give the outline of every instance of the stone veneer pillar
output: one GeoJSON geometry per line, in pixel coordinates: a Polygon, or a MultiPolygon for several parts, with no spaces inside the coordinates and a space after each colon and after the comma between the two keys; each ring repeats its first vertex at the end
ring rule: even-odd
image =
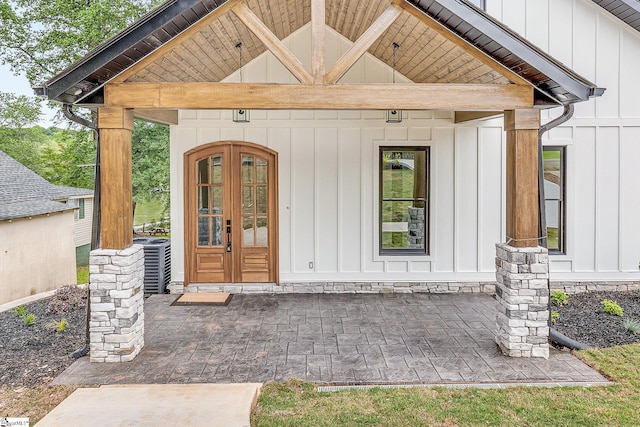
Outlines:
{"type": "Polygon", "coordinates": [[[549,328],[548,324],[549,316],[548,304],[549,296],[548,249],[541,247],[514,247],[504,244],[496,244],[496,271],[496,298],[499,304],[497,318],[497,326],[496,341],[504,354],[513,357],[534,357],[549,358],[549,328]]]}
{"type": "Polygon", "coordinates": [[[90,255],[90,296],[91,308],[90,331],[90,362],[124,362],[133,360],[144,345],[144,317],[143,304],[144,254],[142,245],[134,245],[124,250],[100,249],[92,251],[90,255]]]}

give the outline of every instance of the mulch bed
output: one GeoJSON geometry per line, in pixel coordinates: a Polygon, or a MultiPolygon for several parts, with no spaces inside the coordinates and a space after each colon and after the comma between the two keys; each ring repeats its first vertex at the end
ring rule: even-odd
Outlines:
{"type": "Polygon", "coordinates": [[[0,386],[8,386],[12,388],[30,388],[47,384],[75,361],[69,356],[71,352],[83,346],[85,342],[86,310],[86,289],[70,287],[60,291],[56,296],[34,302],[23,306],[36,317],[33,325],[27,326],[22,318],[13,310],[0,313],[0,386]],[[55,324],[59,323],[61,319],[65,319],[67,326],[63,332],[57,332],[55,324]]]}
{"type": "Polygon", "coordinates": [[[640,320],[640,291],[631,291],[627,292],[592,292],[573,295],[569,295],[568,304],[564,306],[559,307],[552,304],[552,309],[559,313],[560,317],[554,326],[556,330],[565,335],[584,344],[596,347],[609,347],[640,342],[640,333],[634,334],[626,330],[623,325],[624,319],[629,318],[640,320]],[[601,301],[605,299],[615,300],[625,311],[623,317],[605,313],[601,301]]]}
{"type": "MultiPolygon", "coordinates": [[[[74,287],[60,292],[56,296],[31,303],[24,307],[35,316],[35,323],[28,327],[22,318],[13,310],[0,313],[0,386],[8,386],[14,388],[30,388],[47,384],[75,361],[69,355],[73,351],[82,347],[85,343],[86,299],[86,290],[74,287]],[[67,326],[64,332],[56,332],[54,324],[62,319],[66,319],[67,326]]],[[[624,308],[624,318],[640,319],[640,290],[632,292],[598,292],[570,295],[568,306],[551,308],[559,312],[560,318],[554,327],[560,332],[580,342],[597,347],[609,347],[640,342],[640,334],[632,334],[623,328],[623,318],[605,313],[601,303],[602,299],[613,299],[624,308]]]]}

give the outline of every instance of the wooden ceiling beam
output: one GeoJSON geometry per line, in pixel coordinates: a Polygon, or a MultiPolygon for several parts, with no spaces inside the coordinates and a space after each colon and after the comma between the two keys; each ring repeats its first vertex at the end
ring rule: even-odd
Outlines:
{"type": "Polygon", "coordinates": [[[498,116],[503,114],[503,111],[456,111],[454,117],[454,123],[462,123],[477,120],[491,118],[498,116]]]}
{"type": "Polygon", "coordinates": [[[255,14],[243,3],[239,3],[231,9],[234,13],[245,25],[300,82],[304,84],[313,84],[313,78],[299,60],[255,14]]]}
{"type": "Polygon", "coordinates": [[[134,109],[134,118],[142,120],[153,123],[164,125],[178,125],[178,110],[162,110],[140,109],[134,109]]]}
{"type": "Polygon", "coordinates": [[[334,65],[327,73],[324,77],[324,84],[335,84],[358,60],[373,44],[393,23],[401,14],[403,10],[399,5],[394,2],[375,20],[334,65]]]}
{"type": "Polygon", "coordinates": [[[349,84],[323,85],[301,84],[216,83],[120,83],[105,85],[105,105],[111,106],[146,109],[234,109],[238,108],[259,109],[395,109],[417,110],[431,109],[484,111],[529,108],[533,108],[533,88],[529,86],[507,84],[503,85],[445,84],[349,84]]]}
{"type": "Polygon", "coordinates": [[[322,84],[325,72],[325,47],[326,17],[325,0],[311,0],[311,21],[312,43],[312,68],[313,82],[316,84],[322,84]]]}

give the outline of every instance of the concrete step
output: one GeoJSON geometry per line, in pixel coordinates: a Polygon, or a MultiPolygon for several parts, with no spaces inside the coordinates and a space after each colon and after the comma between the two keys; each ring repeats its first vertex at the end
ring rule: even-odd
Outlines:
{"type": "Polygon", "coordinates": [[[250,414],[256,404],[262,384],[257,383],[245,384],[160,384],[138,385],[106,385],[96,388],[81,388],[76,390],[65,400],[37,423],[38,427],[53,427],[79,425],[89,425],[93,427],[120,426],[154,427],[163,425],[228,427],[229,426],[250,426],[250,414]]]}

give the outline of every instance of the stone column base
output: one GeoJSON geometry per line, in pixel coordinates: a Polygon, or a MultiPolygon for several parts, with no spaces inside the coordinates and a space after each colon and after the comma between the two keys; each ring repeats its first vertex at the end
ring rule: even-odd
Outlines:
{"type": "Polygon", "coordinates": [[[497,324],[496,341],[504,354],[513,357],[534,357],[549,358],[549,328],[548,324],[549,316],[548,304],[549,300],[548,252],[546,248],[540,247],[517,248],[504,244],[497,244],[496,269],[496,298],[499,304],[497,318],[497,324]]]}
{"type": "Polygon", "coordinates": [[[133,360],[144,345],[144,317],[143,304],[144,254],[142,245],[135,245],[123,250],[97,249],[90,253],[90,301],[91,305],[90,334],[90,362],[124,362],[133,360]]]}

